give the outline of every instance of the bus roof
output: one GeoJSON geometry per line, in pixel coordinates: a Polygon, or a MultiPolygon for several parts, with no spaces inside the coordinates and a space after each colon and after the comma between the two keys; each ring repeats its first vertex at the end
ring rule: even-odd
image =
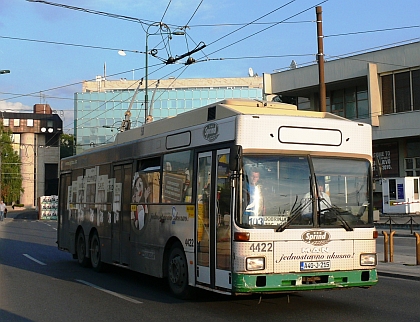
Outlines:
{"type": "Polygon", "coordinates": [[[275,115],[294,116],[316,118],[328,118],[349,121],[349,120],[333,114],[325,112],[306,111],[298,110],[296,106],[290,104],[247,99],[226,99],[218,102],[170,117],[145,124],[141,127],[132,129],[124,132],[118,133],[113,144],[119,144],[131,141],[135,138],[144,138],[159,134],[209,122],[219,120],[238,115],[275,115]]]}

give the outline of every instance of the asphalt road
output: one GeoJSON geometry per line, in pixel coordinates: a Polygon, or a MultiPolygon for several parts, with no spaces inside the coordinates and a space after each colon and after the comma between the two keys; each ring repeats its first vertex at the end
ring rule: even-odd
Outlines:
{"type": "Polygon", "coordinates": [[[27,219],[9,218],[0,224],[0,321],[140,321],[283,321],[295,320],[316,321],[416,321],[420,315],[420,309],[418,305],[418,292],[420,282],[386,277],[381,277],[378,285],[369,289],[353,289],[338,291],[318,291],[301,293],[244,297],[232,297],[206,292],[199,292],[193,301],[183,301],[173,298],[164,280],[154,278],[115,267],[109,267],[105,273],[99,274],[79,266],[68,253],[60,252],[56,246],[56,222],[27,219]]]}

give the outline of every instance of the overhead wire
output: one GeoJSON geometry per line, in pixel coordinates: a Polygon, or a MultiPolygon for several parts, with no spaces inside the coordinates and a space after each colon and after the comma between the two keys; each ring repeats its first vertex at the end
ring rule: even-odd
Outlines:
{"type": "MultiPolygon", "coordinates": [[[[297,0],[294,0],[290,1],[284,5],[281,6],[274,10],[273,10],[269,13],[261,17],[254,21],[256,21],[262,19],[262,18],[267,16],[268,15],[277,11],[291,3],[295,2],[297,0]]],[[[196,10],[193,15],[190,19],[189,21],[191,21],[192,18],[195,14],[197,10],[196,10]]],[[[172,1],[170,1],[166,9],[167,10],[171,2],[172,1]]],[[[202,0],[199,5],[200,6],[202,2],[202,0]]],[[[325,0],[324,2],[328,1],[329,0],[325,0]]],[[[240,28],[237,30],[241,29],[243,28],[240,28]]],[[[166,11],[165,12],[166,14],[166,11]]]]}
{"type": "Polygon", "coordinates": [[[391,31],[407,29],[420,28],[420,25],[414,25],[412,26],[396,27],[392,28],[388,28],[372,30],[361,31],[353,32],[341,33],[337,34],[325,35],[323,36],[324,38],[342,36],[355,35],[359,34],[374,33],[378,32],[391,31]]]}
{"type": "MultiPolygon", "coordinates": [[[[288,18],[276,23],[272,25],[270,23],[261,23],[257,22],[257,19],[250,23],[245,24],[244,27],[245,27],[251,24],[255,25],[260,24],[270,24],[268,28],[263,29],[258,32],[241,39],[229,45],[219,49],[211,53],[210,55],[215,53],[246,39],[275,26],[281,23],[296,23],[294,22],[290,22],[284,21],[295,17],[295,16],[311,9],[316,6],[313,6],[296,14],[288,18]]],[[[251,57],[235,58],[229,57],[231,58],[211,59],[208,60],[218,60],[239,59],[246,59],[259,58],[257,57],[251,57]]],[[[216,40],[208,45],[211,45],[224,38],[232,34],[232,32],[216,40]]],[[[328,37],[341,36],[348,35],[356,33],[349,33],[345,34],[340,34],[325,36],[328,37]]],[[[408,27],[402,27],[400,28],[390,28],[386,30],[395,30],[404,28],[408,27]]],[[[187,24],[187,26],[197,11],[198,7],[197,8],[193,15],[187,24]]],[[[274,58],[276,55],[268,56],[260,56],[265,57],[274,58]]],[[[33,2],[42,2],[47,3],[46,1],[30,1],[33,2]]],[[[81,10],[86,12],[93,13],[88,10],[81,10]]],[[[320,3],[321,4],[327,1],[327,0],[320,3]]],[[[76,83],[72,85],[79,84],[80,83],[76,83]]],[[[131,21],[131,16],[130,19],[126,19],[131,21]]],[[[366,31],[369,32],[375,32],[373,31],[366,31]]],[[[288,55],[281,55],[284,56],[290,56],[288,55]]],[[[290,1],[290,3],[296,1],[290,1]]],[[[201,5],[202,1],[201,1],[199,6],[201,5]]],[[[147,21],[146,19],[141,21],[147,21]]],[[[418,26],[412,26],[413,28],[418,26]]],[[[108,49],[105,46],[104,49],[108,49]]],[[[168,7],[171,2],[170,0],[168,7]]],[[[105,15],[109,16],[108,13],[105,15]]],[[[264,17],[269,14],[262,16],[264,17]]],[[[305,21],[308,22],[313,22],[311,21],[305,21]]],[[[166,13],[165,10],[164,17],[166,13]]],[[[382,31],[381,29],[377,31],[382,31]]],[[[117,74],[122,74],[121,72],[117,74]]],[[[273,11],[272,12],[276,11],[277,9],[273,11]]],[[[117,18],[112,16],[110,17],[117,18]]],[[[235,24],[230,24],[233,25],[235,24]]],[[[212,25],[207,25],[210,26],[212,25]]]]}
{"type": "Polygon", "coordinates": [[[110,50],[115,51],[124,50],[125,52],[138,53],[144,54],[145,53],[140,51],[127,49],[118,48],[114,48],[98,46],[69,43],[53,41],[34,39],[22,38],[18,37],[2,36],[0,34],[0,38],[14,40],[25,41],[39,43],[44,43],[56,45],[70,46],[75,47],[79,47],[93,49],[110,50]]]}
{"type": "Polygon", "coordinates": [[[160,21],[162,22],[165,16],[170,5],[172,1],[173,0],[169,0],[168,4],[164,12],[160,21]]]}
{"type": "MultiPolygon", "coordinates": [[[[330,0],[324,0],[324,1],[300,11],[297,13],[290,16],[275,24],[262,29],[247,36],[234,42],[232,42],[225,46],[215,51],[213,51],[210,55],[215,53],[232,46],[236,44],[254,36],[274,27],[281,23],[299,15],[312,9],[330,0]]],[[[296,0],[293,0],[274,10],[269,13],[270,14],[278,10],[295,1],[296,0]]],[[[233,33],[233,32],[227,35],[216,40],[209,44],[210,45],[211,45],[219,41],[229,35],[233,33]]],[[[256,21],[268,15],[269,14],[267,14],[253,21],[256,21]]],[[[234,31],[235,32],[243,28],[244,27],[241,27],[234,31]]]]}

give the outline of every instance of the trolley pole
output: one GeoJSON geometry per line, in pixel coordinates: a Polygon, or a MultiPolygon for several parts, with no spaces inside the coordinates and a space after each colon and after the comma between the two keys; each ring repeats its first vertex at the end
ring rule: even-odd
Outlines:
{"type": "Polygon", "coordinates": [[[324,53],[323,42],[322,19],[322,7],[317,5],[316,10],[317,32],[318,51],[317,58],[319,73],[319,111],[326,112],[326,91],[324,71],[324,53]]]}

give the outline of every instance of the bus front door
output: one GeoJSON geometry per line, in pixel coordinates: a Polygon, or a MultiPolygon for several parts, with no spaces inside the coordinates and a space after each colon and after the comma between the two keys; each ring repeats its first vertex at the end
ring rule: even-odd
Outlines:
{"type": "Polygon", "coordinates": [[[228,171],[229,149],[215,150],[198,154],[197,194],[196,231],[196,247],[197,251],[196,260],[197,265],[196,272],[196,279],[198,283],[207,285],[212,288],[216,288],[231,289],[231,242],[230,207],[231,199],[230,180],[228,171]]]}

